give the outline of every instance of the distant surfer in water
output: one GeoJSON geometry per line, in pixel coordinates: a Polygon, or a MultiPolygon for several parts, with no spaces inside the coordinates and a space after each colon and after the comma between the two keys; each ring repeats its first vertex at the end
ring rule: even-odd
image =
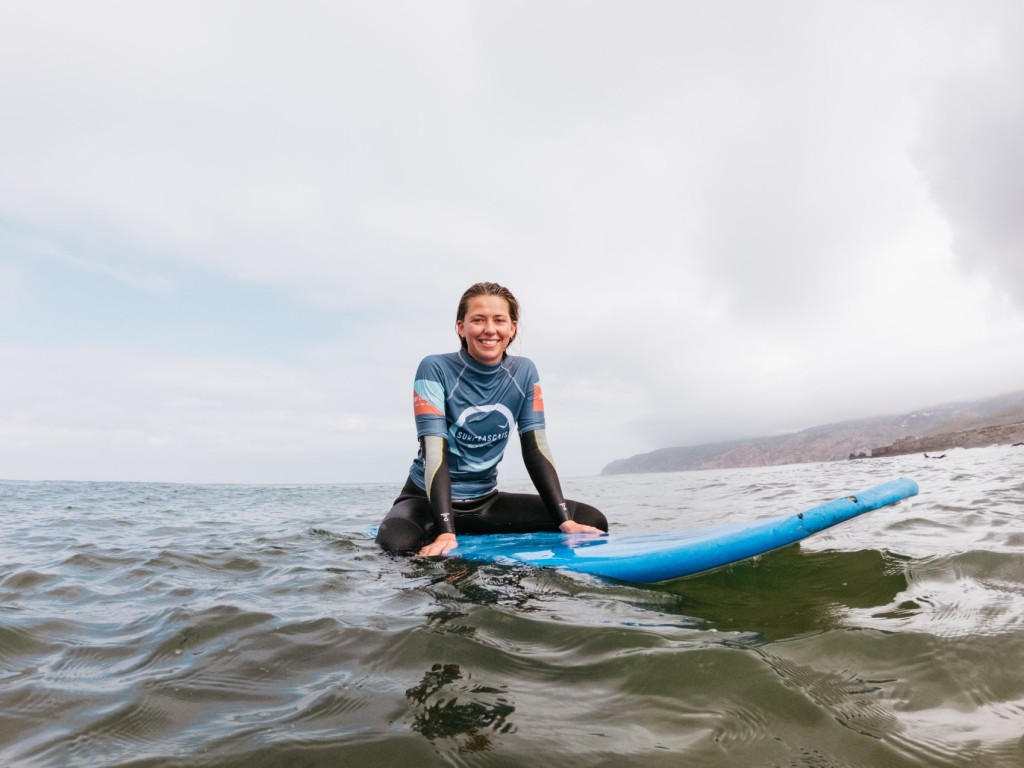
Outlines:
{"type": "Polygon", "coordinates": [[[517,335],[519,303],[508,289],[495,283],[476,283],[463,294],[457,310],[456,328],[462,350],[424,358],[415,375],[413,401],[419,449],[403,489],[379,527],[376,540],[384,550],[431,556],[443,554],[457,547],[457,534],[526,533],[540,531],[601,533],[609,528],[605,516],[593,506],[564,499],[545,435],[544,406],[539,378],[534,363],[522,356],[508,357],[507,348],[517,335]],[[518,429],[524,462],[539,495],[497,491],[497,467],[513,429],[518,429]]]}

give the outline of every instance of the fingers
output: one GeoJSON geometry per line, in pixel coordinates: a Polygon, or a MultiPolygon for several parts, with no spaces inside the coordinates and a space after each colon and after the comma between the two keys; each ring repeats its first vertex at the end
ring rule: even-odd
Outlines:
{"type": "Polygon", "coordinates": [[[420,549],[417,554],[426,557],[440,556],[456,548],[457,546],[457,540],[454,536],[446,535],[442,535],[433,542],[420,549]]]}
{"type": "Polygon", "coordinates": [[[559,527],[562,532],[567,533],[605,533],[602,530],[595,527],[578,523],[570,520],[562,523],[559,527]]]}

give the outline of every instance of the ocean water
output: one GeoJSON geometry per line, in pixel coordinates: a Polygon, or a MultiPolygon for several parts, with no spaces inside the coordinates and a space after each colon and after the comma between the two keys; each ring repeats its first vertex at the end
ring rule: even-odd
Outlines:
{"type": "Polygon", "coordinates": [[[369,534],[401,485],[271,486],[0,482],[0,764],[7,766],[652,766],[1024,766],[1024,448],[950,451],[943,460],[916,456],[767,468],[591,478],[565,481],[569,495],[602,506],[616,531],[642,531],[730,521],[799,510],[903,475],[918,480],[922,493],[910,502],[879,510],[775,553],[705,575],[654,586],[631,585],[547,570],[392,557],[378,553],[369,534]]]}

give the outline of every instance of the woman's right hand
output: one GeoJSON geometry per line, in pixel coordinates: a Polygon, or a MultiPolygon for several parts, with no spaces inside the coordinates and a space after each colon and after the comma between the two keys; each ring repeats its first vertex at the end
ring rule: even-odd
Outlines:
{"type": "Polygon", "coordinates": [[[442,533],[432,543],[423,547],[418,551],[417,555],[427,557],[443,555],[458,546],[456,536],[450,533],[442,533]]]}
{"type": "Polygon", "coordinates": [[[564,533],[592,533],[603,534],[607,532],[592,526],[581,524],[571,520],[562,522],[559,526],[559,530],[564,533]]]}

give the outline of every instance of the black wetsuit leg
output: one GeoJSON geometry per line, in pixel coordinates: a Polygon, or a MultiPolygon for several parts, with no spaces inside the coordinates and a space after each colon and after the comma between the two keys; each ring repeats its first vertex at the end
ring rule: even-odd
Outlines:
{"type": "Polygon", "coordinates": [[[425,492],[408,479],[405,485],[377,530],[376,543],[385,550],[393,552],[409,552],[418,550],[434,539],[435,526],[431,506],[425,492]]]}
{"type": "MultiPolygon", "coordinates": [[[[461,508],[457,501],[454,508],[457,533],[471,534],[524,533],[543,531],[558,532],[559,521],[554,518],[540,497],[533,494],[499,492],[473,503],[473,507],[461,508]]],[[[579,523],[596,527],[604,531],[608,530],[608,523],[603,513],[589,505],[566,499],[567,508],[571,519],[579,523]]]]}
{"type": "MultiPolygon", "coordinates": [[[[457,534],[527,533],[541,531],[557,531],[559,522],[552,517],[539,495],[496,492],[482,499],[452,502],[457,534]]],[[[378,529],[376,543],[387,551],[398,552],[416,551],[436,538],[436,529],[430,505],[425,492],[408,479],[405,485],[378,529]]],[[[567,499],[568,512],[574,521],[607,531],[608,523],[603,513],[589,505],[567,499]]]]}

